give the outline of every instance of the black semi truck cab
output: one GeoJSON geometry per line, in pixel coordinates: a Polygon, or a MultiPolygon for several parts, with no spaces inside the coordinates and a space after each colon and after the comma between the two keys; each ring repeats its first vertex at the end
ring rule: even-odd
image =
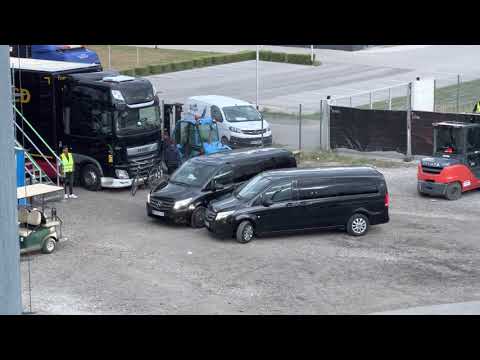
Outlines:
{"type": "MultiPolygon", "coordinates": [[[[113,71],[105,71],[98,65],[27,59],[11,58],[11,66],[14,70],[14,81],[15,90],[18,94],[16,107],[55,151],[60,152],[63,145],[68,145],[74,154],[76,179],[89,190],[96,190],[101,187],[114,188],[128,187],[137,173],[146,174],[160,157],[159,148],[161,129],[161,120],[159,102],[155,89],[148,80],[121,75],[113,71]]],[[[23,136],[17,133],[17,137],[23,136]]]]}

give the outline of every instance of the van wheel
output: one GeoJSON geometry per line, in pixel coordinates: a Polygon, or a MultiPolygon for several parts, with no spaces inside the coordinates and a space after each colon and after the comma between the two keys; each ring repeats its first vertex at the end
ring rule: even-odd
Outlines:
{"type": "Polygon", "coordinates": [[[369,226],[369,221],[368,219],[365,215],[357,213],[353,215],[352,215],[348,221],[347,224],[347,231],[349,235],[356,236],[361,236],[367,233],[369,226]]]}
{"type": "Polygon", "coordinates": [[[250,242],[254,237],[254,229],[252,223],[249,221],[245,221],[241,222],[237,229],[236,234],[236,240],[240,243],[244,244],[250,242]]]}
{"type": "Polygon", "coordinates": [[[91,191],[96,191],[100,188],[101,180],[101,176],[100,172],[96,166],[92,164],[87,164],[81,168],[81,172],[80,177],[82,186],[91,191]]]}
{"type": "Polygon", "coordinates": [[[44,241],[42,248],[42,252],[46,254],[50,254],[53,253],[56,247],[56,242],[54,238],[50,237],[44,241]]]}
{"type": "Polygon", "coordinates": [[[206,208],[202,206],[198,206],[193,212],[191,218],[191,226],[194,228],[201,228],[205,226],[205,220],[206,208]]]}
{"type": "Polygon", "coordinates": [[[446,191],[445,195],[446,199],[451,200],[457,200],[461,197],[462,193],[462,191],[460,183],[456,182],[455,182],[447,185],[446,191]]]}
{"type": "Polygon", "coordinates": [[[221,143],[224,145],[229,145],[229,141],[228,141],[227,137],[223,136],[221,139],[221,143]]]}

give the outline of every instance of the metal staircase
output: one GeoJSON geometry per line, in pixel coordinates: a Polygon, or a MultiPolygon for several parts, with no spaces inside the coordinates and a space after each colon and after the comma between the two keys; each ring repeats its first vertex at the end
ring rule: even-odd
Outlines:
{"type": "MultiPolygon", "coordinates": [[[[61,159],[34,128],[18,109],[14,105],[14,110],[20,117],[23,123],[27,125],[31,131],[35,134],[37,138],[45,147],[48,151],[48,156],[44,154],[44,153],[28,135],[22,126],[21,127],[15,119],[14,124],[21,135],[28,142],[28,146],[32,146],[36,152],[38,157],[42,159],[52,170],[56,178],[56,185],[60,185],[60,167],[61,159]]],[[[25,171],[27,176],[32,184],[37,183],[55,184],[55,182],[51,180],[35,160],[33,155],[21,144],[16,139],[15,141],[17,146],[24,150],[26,159],[25,164],[25,171]]]]}

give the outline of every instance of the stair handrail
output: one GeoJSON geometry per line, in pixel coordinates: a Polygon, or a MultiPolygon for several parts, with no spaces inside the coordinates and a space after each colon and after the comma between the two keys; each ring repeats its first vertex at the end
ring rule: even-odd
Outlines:
{"type": "MultiPolygon", "coordinates": [[[[61,159],[42,137],[34,128],[30,123],[18,109],[14,106],[15,111],[20,115],[23,120],[37,136],[47,148],[56,159],[61,162],[61,159]]],[[[22,132],[24,135],[24,132],[22,128],[22,132]]]]}
{"type": "MultiPolygon", "coordinates": [[[[40,180],[40,182],[42,182],[41,177],[42,179],[42,173],[45,178],[52,183],[54,183],[50,177],[45,173],[35,160],[31,154],[27,151],[23,147],[18,141],[19,140],[15,140],[16,146],[20,148],[24,151],[25,156],[27,157],[34,168],[36,168],[40,175],[39,174],[40,180]]],[[[26,171],[28,172],[30,176],[34,176],[35,172],[33,169],[33,174],[28,170],[26,166],[25,167],[26,171]]]]}
{"type": "Polygon", "coordinates": [[[54,170],[58,177],[60,174],[60,173],[58,169],[52,165],[50,161],[48,159],[38,147],[22,129],[15,121],[15,124],[20,131],[21,131],[23,135],[30,143],[39,153],[44,159],[50,167],[54,170]]]}

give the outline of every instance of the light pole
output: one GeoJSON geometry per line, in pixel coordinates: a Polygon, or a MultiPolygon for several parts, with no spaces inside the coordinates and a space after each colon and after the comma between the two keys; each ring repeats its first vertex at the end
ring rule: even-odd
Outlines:
{"type": "Polygon", "coordinates": [[[256,105],[257,111],[259,108],[259,45],[256,45],[256,105]]]}
{"type": "Polygon", "coordinates": [[[314,48],[312,44],[311,47],[311,60],[313,66],[314,60],[314,48]]]}
{"type": "MultiPolygon", "coordinates": [[[[258,112],[259,110],[259,45],[256,45],[256,108],[258,112]]],[[[264,144],[264,133],[264,124],[263,115],[261,115],[261,145],[263,148],[264,144]]]]}

